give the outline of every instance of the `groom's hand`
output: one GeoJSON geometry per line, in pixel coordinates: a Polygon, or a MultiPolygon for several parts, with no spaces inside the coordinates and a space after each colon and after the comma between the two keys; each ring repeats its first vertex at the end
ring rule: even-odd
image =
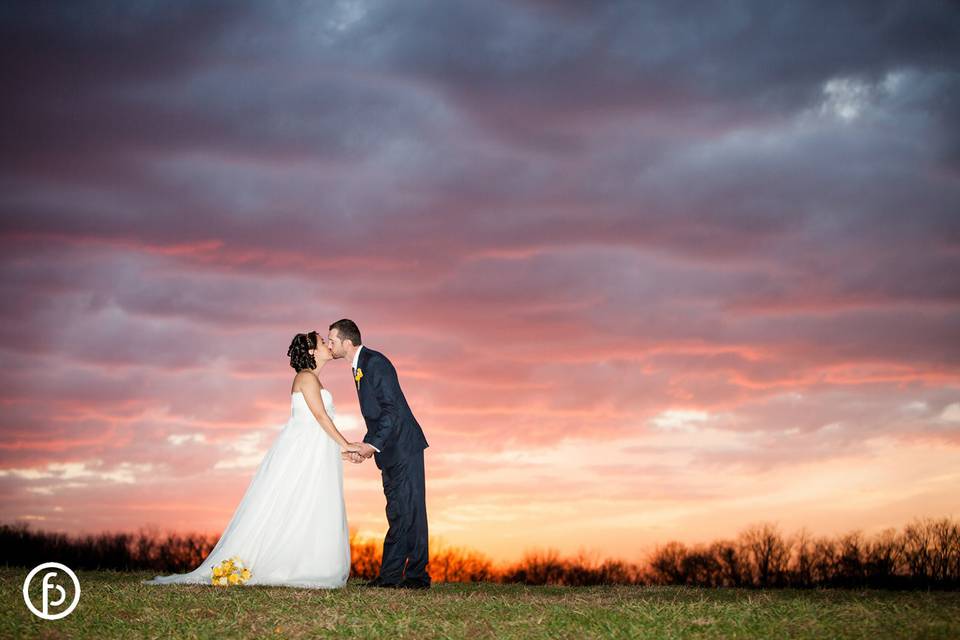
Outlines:
{"type": "Polygon", "coordinates": [[[342,458],[356,464],[362,463],[364,459],[360,454],[354,451],[342,451],[342,458]]]}
{"type": "Polygon", "coordinates": [[[350,443],[358,448],[357,452],[364,460],[370,457],[374,454],[375,450],[372,446],[368,444],[363,442],[357,443],[350,443]]]}

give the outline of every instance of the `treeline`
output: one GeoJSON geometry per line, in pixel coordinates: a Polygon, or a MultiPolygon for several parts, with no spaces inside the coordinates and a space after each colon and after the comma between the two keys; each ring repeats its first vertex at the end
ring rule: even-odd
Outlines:
{"type": "MultiPolygon", "coordinates": [[[[499,567],[484,555],[464,548],[436,548],[430,558],[430,572],[435,582],[499,582],[580,586],[606,584],[662,585],[757,588],[865,587],[895,589],[955,589],[960,587],[960,524],[949,518],[916,520],[901,531],[890,529],[869,538],[857,531],[834,537],[813,537],[805,531],[786,537],[772,524],[755,525],[741,532],[736,538],[697,546],[673,542],[656,548],[642,565],[615,560],[594,560],[587,557],[563,558],[555,551],[531,552],[517,563],[499,567]]],[[[64,534],[30,530],[26,524],[0,525],[0,564],[29,567],[55,559],[75,569],[135,570],[176,573],[192,570],[206,557],[216,542],[215,536],[175,534],[144,530],[138,533],[109,533],[71,537],[64,534]]],[[[380,543],[351,537],[352,575],[362,578],[374,578],[380,565],[380,543]]]]}
{"type": "Polygon", "coordinates": [[[18,524],[0,525],[0,563],[9,566],[31,567],[47,561],[56,561],[78,570],[99,570],[104,569],[125,571],[148,570],[166,573],[189,572],[202,562],[216,543],[218,537],[195,534],[161,533],[144,529],[137,533],[102,533],[94,535],[70,536],[60,533],[31,530],[26,524],[18,524]]]}
{"type": "Polygon", "coordinates": [[[960,587],[960,523],[947,518],[914,521],[901,531],[890,529],[869,538],[857,531],[836,537],[812,537],[805,530],[786,538],[771,524],[757,525],[742,532],[736,539],[689,547],[679,543],[671,543],[657,549],[650,557],[646,578],[650,583],[718,587],[792,587],[799,588],[822,587],[922,588],[955,589],[960,587]]]}

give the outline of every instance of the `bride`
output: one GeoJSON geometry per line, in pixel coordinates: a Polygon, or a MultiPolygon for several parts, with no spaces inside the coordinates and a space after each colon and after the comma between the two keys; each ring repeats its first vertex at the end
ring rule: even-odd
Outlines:
{"type": "Polygon", "coordinates": [[[189,573],[155,577],[144,584],[171,584],[178,583],[211,584],[212,569],[224,560],[238,557],[251,572],[246,585],[275,585],[318,588],[343,587],[349,575],[351,562],[348,528],[343,497],[342,451],[357,451],[359,447],[349,444],[331,421],[335,414],[331,393],[319,383],[318,373],[332,358],[331,351],[315,331],[294,336],[288,351],[291,366],[297,371],[292,384],[290,418],[263,459],[219,541],[201,565],[189,573]]]}

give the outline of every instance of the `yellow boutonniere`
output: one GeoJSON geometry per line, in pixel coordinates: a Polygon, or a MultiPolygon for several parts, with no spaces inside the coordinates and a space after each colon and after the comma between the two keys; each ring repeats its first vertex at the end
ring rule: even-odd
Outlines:
{"type": "Polygon", "coordinates": [[[355,377],[355,381],[358,387],[361,379],[363,375],[362,369],[358,368],[355,377]]]}

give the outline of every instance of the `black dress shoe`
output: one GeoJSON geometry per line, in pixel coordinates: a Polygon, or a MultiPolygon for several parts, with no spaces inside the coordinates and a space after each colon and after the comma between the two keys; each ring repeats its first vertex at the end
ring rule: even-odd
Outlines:
{"type": "Polygon", "coordinates": [[[365,587],[380,588],[398,588],[400,583],[390,582],[385,582],[378,578],[373,579],[363,584],[365,587]]]}
{"type": "Polygon", "coordinates": [[[398,588],[409,589],[418,589],[423,590],[430,589],[430,584],[425,582],[409,580],[404,579],[397,586],[398,588]]]}

